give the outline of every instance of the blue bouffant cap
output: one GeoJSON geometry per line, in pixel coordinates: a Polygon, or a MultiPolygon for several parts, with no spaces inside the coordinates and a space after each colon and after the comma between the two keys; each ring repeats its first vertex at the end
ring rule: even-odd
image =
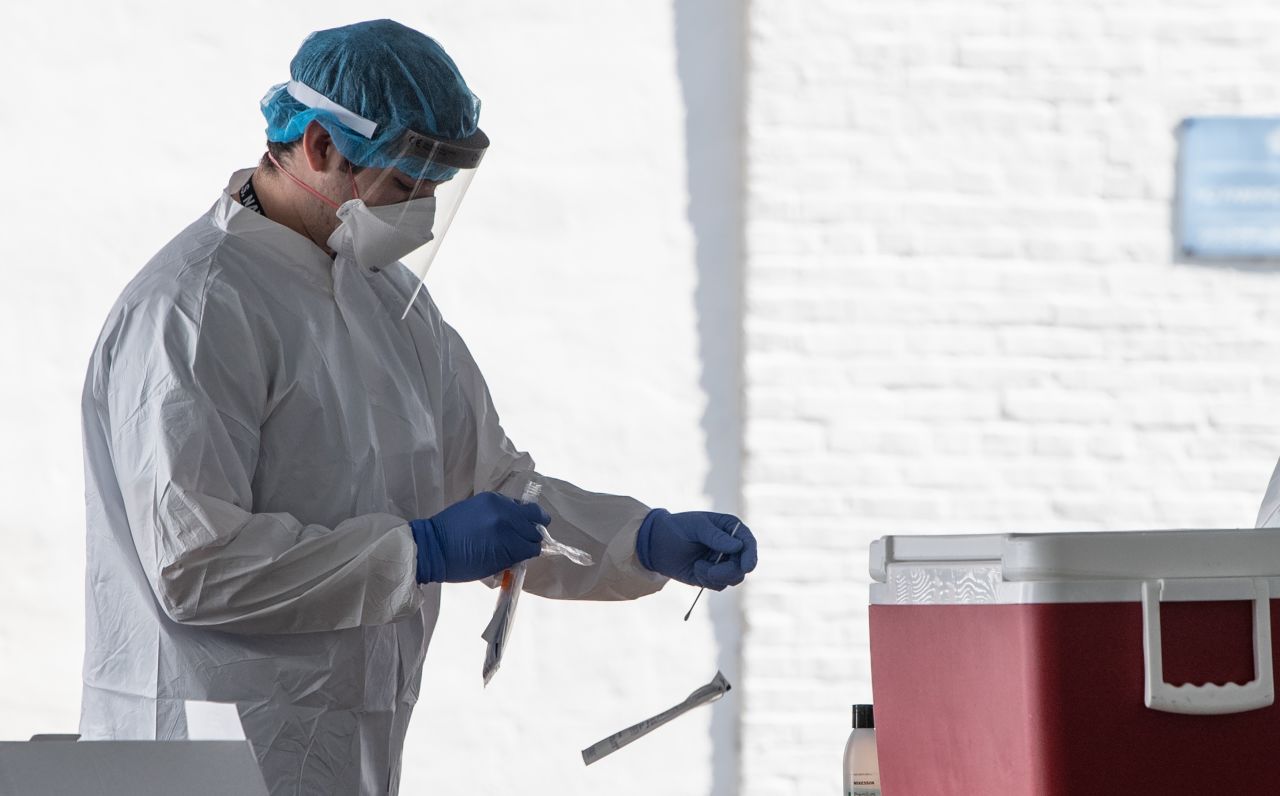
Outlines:
{"type": "Polygon", "coordinates": [[[403,145],[409,132],[454,142],[477,135],[480,101],[468,87],[451,58],[434,39],[391,20],[375,20],[312,33],[302,44],[290,65],[291,81],[274,86],[261,101],[269,142],[291,142],[301,137],[311,120],[325,127],[341,154],[359,167],[397,168],[416,178],[444,182],[456,172],[453,168],[414,155],[403,145]]]}

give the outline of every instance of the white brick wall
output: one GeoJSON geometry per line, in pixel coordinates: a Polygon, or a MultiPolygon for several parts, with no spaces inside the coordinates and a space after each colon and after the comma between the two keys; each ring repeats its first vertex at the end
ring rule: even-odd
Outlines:
{"type": "Polygon", "coordinates": [[[958,0],[762,1],[751,4],[748,44],[745,507],[765,544],[761,568],[746,596],[742,793],[760,796],[835,793],[850,704],[871,698],[866,630],[866,547],[879,534],[915,531],[1037,531],[1135,527],[1250,526],[1279,448],[1280,268],[1214,267],[1173,262],[1170,235],[1176,124],[1186,114],[1280,112],[1280,4],[1197,0],[1094,2],[958,0]]]}

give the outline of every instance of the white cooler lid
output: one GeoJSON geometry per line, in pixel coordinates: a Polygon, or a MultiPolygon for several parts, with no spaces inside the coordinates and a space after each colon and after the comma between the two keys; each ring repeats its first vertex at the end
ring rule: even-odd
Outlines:
{"type": "Polygon", "coordinates": [[[887,535],[871,544],[869,568],[873,580],[873,602],[1021,602],[1100,601],[1136,598],[1135,587],[1143,581],[1163,579],[1280,578],[1280,529],[1226,529],[1026,534],[958,535],[887,535]],[[896,589],[877,587],[892,582],[896,589]]]}

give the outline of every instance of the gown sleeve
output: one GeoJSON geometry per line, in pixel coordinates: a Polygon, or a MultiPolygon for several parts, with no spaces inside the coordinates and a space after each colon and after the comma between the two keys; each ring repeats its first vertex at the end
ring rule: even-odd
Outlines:
{"type": "Polygon", "coordinates": [[[590,553],[594,560],[593,566],[581,567],[559,556],[530,559],[523,590],[545,597],[561,599],[615,600],[634,599],[660,590],[668,579],[644,568],[634,553],[638,528],[650,509],[635,498],[586,491],[570,483],[537,473],[532,457],[516,449],[503,430],[484,379],[461,337],[448,324],[442,324],[444,353],[449,382],[446,391],[446,444],[445,467],[450,503],[484,491],[498,491],[518,500],[528,482],[535,481],[543,486],[538,503],[553,517],[549,530],[556,539],[590,553]]]}
{"type": "Polygon", "coordinates": [[[1280,526],[1280,463],[1278,463],[1269,482],[1260,507],[1255,526],[1259,528],[1280,526]]]}

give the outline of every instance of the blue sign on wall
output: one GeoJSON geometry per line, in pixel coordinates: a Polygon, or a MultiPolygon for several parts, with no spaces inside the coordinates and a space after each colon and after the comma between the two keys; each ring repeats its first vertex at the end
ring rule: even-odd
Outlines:
{"type": "Polygon", "coordinates": [[[1177,243],[1184,257],[1215,259],[1247,259],[1280,258],[1280,117],[1194,117],[1184,120],[1180,128],[1179,183],[1177,202],[1177,243]]]}

